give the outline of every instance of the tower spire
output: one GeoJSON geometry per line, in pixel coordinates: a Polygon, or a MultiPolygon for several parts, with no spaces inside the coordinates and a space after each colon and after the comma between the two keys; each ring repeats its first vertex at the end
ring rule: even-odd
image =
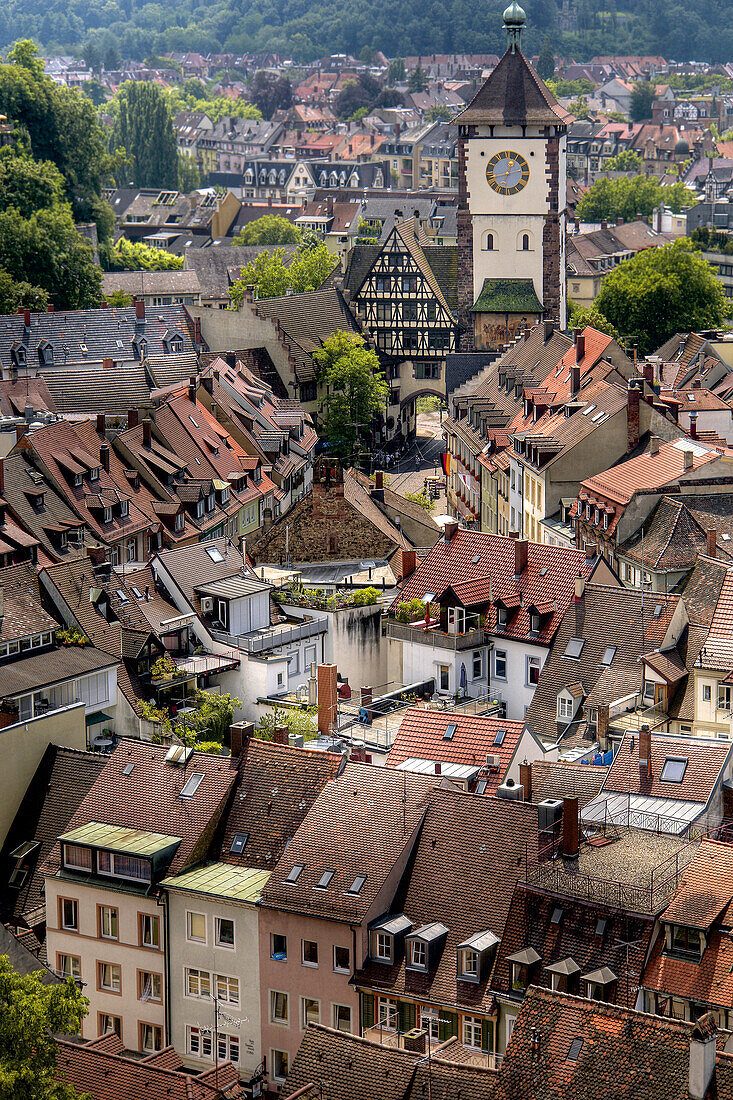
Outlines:
{"type": "Polygon", "coordinates": [[[504,26],[507,36],[508,48],[513,55],[521,45],[521,33],[526,20],[526,14],[520,5],[515,0],[506,8],[503,14],[504,26]]]}

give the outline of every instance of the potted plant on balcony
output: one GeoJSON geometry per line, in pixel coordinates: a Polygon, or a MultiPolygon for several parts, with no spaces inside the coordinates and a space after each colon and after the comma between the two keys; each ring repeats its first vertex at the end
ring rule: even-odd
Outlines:
{"type": "Polygon", "coordinates": [[[151,668],[151,676],[154,681],[168,681],[174,678],[177,672],[176,666],[172,659],[166,654],[157,659],[151,668]]]}

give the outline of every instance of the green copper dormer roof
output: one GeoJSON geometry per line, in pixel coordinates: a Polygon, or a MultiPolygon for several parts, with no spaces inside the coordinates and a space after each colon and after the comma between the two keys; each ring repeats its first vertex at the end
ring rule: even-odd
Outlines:
{"type": "Polygon", "coordinates": [[[537,297],[532,279],[488,278],[484,280],[482,289],[470,312],[481,313],[510,313],[533,314],[543,313],[544,307],[537,297]]]}

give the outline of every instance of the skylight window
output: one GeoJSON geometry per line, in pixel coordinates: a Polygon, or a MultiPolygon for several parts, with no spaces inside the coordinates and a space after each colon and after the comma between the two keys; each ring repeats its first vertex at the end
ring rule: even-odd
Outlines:
{"type": "Polygon", "coordinates": [[[602,658],[601,663],[606,666],[610,666],[614,658],[616,651],[617,646],[608,646],[605,650],[602,658]]]}
{"type": "Polygon", "coordinates": [[[543,577],[547,574],[548,570],[548,566],[542,566],[542,567],[539,572],[539,576],[543,577]]]}
{"type": "Polygon", "coordinates": [[[576,638],[571,638],[568,642],[564,655],[566,657],[578,660],[582,653],[585,643],[584,639],[576,638]]]}
{"type": "Polygon", "coordinates": [[[552,925],[559,925],[562,919],[563,911],[561,907],[555,907],[552,914],[551,921],[552,925]]]}
{"type": "Polygon", "coordinates": [[[116,592],[117,597],[121,603],[128,602],[128,598],[122,589],[117,589],[116,592]]]}
{"type": "Polygon", "coordinates": [[[654,609],[653,616],[656,620],[660,617],[662,610],[662,604],[657,604],[654,609]]]}
{"type": "Polygon", "coordinates": [[[582,1049],[584,1040],[581,1038],[574,1038],[571,1043],[566,1060],[573,1062],[577,1062],[579,1056],[582,1049]]]}
{"type": "Polygon", "coordinates": [[[481,778],[478,783],[476,790],[476,794],[482,795],[485,793],[488,782],[487,778],[481,778]]]}
{"type": "Polygon", "coordinates": [[[218,563],[222,562],[225,560],[223,555],[220,550],[216,547],[211,546],[206,548],[206,552],[212,561],[218,563]]]}
{"type": "Polygon", "coordinates": [[[230,852],[232,854],[241,854],[243,851],[249,838],[249,833],[236,833],[231,843],[230,852]]]}
{"type": "Polygon", "coordinates": [[[189,777],[186,782],[180,793],[180,798],[192,799],[205,777],[204,773],[194,772],[189,777]]]}
{"type": "Polygon", "coordinates": [[[593,403],[582,410],[582,415],[585,416],[589,415],[596,407],[593,403]]]}
{"type": "Polygon", "coordinates": [[[300,864],[294,864],[285,881],[289,883],[293,883],[297,882],[301,874],[304,869],[304,865],[300,864]]]}
{"type": "Polygon", "coordinates": [[[595,423],[601,420],[604,415],[604,411],[599,411],[599,412],[595,414],[592,418],[592,422],[595,423]]]}
{"type": "Polygon", "coordinates": [[[335,873],[335,869],[329,869],[324,872],[316,885],[316,889],[326,889],[329,885],[335,873]]]}
{"type": "Polygon", "coordinates": [[[473,564],[478,564],[480,560],[480,555],[475,555],[472,560],[473,564]]]}
{"type": "Polygon", "coordinates": [[[189,414],[189,419],[193,425],[197,428],[199,428],[199,424],[198,423],[193,416],[189,414]]]}
{"type": "Polygon", "coordinates": [[[124,775],[130,775],[133,770],[135,765],[135,761],[129,761],[125,766],[122,773],[124,775]]]}
{"type": "Polygon", "coordinates": [[[507,730],[503,728],[497,730],[495,736],[493,744],[496,746],[502,746],[504,742],[506,736],[507,730]]]}
{"type": "Polygon", "coordinates": [[[131,589],[137,600],[142,600],[142,594],[140,590],[135,586],[131,586],[131,589]]]}
{"type": "Polygon", "coordinates": [[[349,894],[354,895],[358,895],[367,879],[367,875],[357,875],[347,892],[349,894]]]}
{"type": "Polygon", "coordinates": [[[682,783],[688,762],[687,758],[675,757],[667,757],[662,768],[660,779],[665,782],[676,783],[682,783]]]}
{"type": "Polygon", "coordinates": [[[450,723],[447,727],[445,732],[443,736],[443,739],[448,741],[452,740],[458,726],[454,723],[450,723]]]}
{"type": "Polygon", "coordinates": [[[595,931],[595,935],[601,937],[604,935],[607,923],[607,920],[603,918],[599,918],[596,927],[595,931]]]}

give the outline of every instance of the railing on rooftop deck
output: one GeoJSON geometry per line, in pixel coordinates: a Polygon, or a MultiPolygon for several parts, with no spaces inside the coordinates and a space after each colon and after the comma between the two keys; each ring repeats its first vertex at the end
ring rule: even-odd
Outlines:
{"type": "Polygon", "coordinates": [[[213,638],[224,644],[233,645],[240,650],[252,654],[262,653],[269,650],[327,632],[328,628],[328,621],[325,617],[301,622],[291,625],[285,624],[281,626],[277,624],[250,635],[232,635],[219,631],[212,631],[213,638]]]}
{"type": "MultiPolygon", "coordinates": [[[[405,1050],[404,1037],[403,1033],[395,1029],[378,1024],[363,1028],[362,1037],[372,1042],[391,1049],[405,1050]]],[[[469,1056],[469,1061],[465,1064],[481,1067],[486,1067],[493,1070],[498,1070],[503,1060],[503,1054],[468,1047],[463,1046],[469,1056]]],[[[447,1041],[433,1039],[430,1045],[431,1058],[438,1059],[443,1055],[441,1049],[447,1041]]],[[[411,1051],[420,1054],[421,1060],[427,1058],[427,1035],[425,1052],[411,1051]]],[[[451,1060],[450,1049],[445,1054],[446,1059],[451,1060]]]]}
{"type": "Polygon", "coordinates": [[[413,642],[438,648],[454,650],[461,650],[475,648],[486,644],[487,638],[487,632],[482,628],[477,628],[461,633],[447,633],[431,625],[426,631],[424,619],[414,624],[400,623],[393,619],[387,619],[385,629],[386,636],[395,640],[413,642]]]}

